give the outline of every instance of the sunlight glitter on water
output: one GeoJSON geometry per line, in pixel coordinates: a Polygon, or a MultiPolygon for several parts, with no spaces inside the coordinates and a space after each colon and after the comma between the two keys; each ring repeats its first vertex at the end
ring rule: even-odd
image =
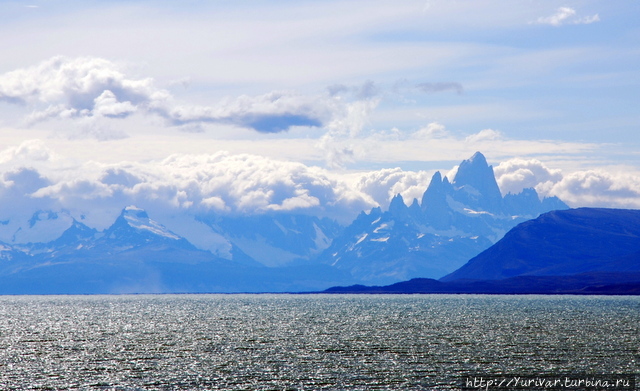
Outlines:
{"type": "Polygon", "coordinates": [[[152,296],[0,296],[0,389],[355,389],[457,389],[464,374],[609,373],[637,373],[640,341],[640,297],[432,295],[389,296],[380,295],[160,295],[152,296]]]}

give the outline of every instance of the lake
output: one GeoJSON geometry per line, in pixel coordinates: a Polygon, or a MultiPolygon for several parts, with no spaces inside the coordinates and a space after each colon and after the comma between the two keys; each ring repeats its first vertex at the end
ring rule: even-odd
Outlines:
{"type": "Polygon", "coordinates": [[[640,297],[618,296],[502,296],[480,295],[134,295],[112,296],[0,296],[0,389],[202,390],[217,389],[313,390],[322,389],[460,389],[469,378],[500,376],[603,376],[638,373],[640,338],[640,297]]]}

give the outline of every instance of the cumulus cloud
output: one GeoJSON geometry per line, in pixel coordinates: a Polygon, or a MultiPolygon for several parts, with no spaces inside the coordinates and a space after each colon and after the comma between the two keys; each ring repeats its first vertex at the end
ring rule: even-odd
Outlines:
{"type": "MultiPolygon", "coordinates": [[[[62,211],[99,229],[105,228],[112,223],[123,207],[133,204],[146,209],[159,218],[164,216],[207,214],[253,214],[291,212],[318,215],[337,219],[346,224],[361,211],[377,206],[387,207],[392,196],[400,192],[409,202],[414,198],[420,198],[428,183],[431,174],[394,169],[369,172],[352,176],[337,175],[321,168],[254,155],[242,154],[237,155],[221,152],[209,155],[173,155],[163,161],[108,164],[91,162],[74,166],[69,163],[56,164],[42,144],[33,141],[1,151],[0,203],[4,205],[3,216],[20,215],[23,223],[39,209],[62,211]],[[38,162],[38,168],[27,168],[38,162]]],[[[6,240],[11,232],[0,233],[0,240],[6,240]]]]}
{"type": "Polygon", "coordinates": [[[549,189],[549,193],[557,196],[566,202],[573,206],[609,207],[628,208],[640,208],[640,175],[636,175],[627,173],[618,173],[614,174],[601,170],[588,170],[571,173],[567,175],[560,181],[556,183],[549,189]]]}
{"type": "Polygon", "coordinates": [[[525,188],[534,188],[544,194],[548,194],[552,186],[563,178],[561,170],[548,168],[545,164],[536,159],[530,159],[514,158],[500,164],[493,168],[497,182],[503,194],[511,193],[516,194],[520,192],[525,188]]]}
{"type": "Polygon", "coordinates": [[[46,146],[44,142],[40,140],[28,140],[23,142],[19,145],[10,147],[0,152],[0,165],[10,165],[14,166],[18,165],[27,166],[39,162],[44,162],[56,159],[54,152],[46,146]]]}
{"type": "MultiPolygon", "coordinates": [[[[110,224],[124,206],[132,204],[160,213],[175,211],[182,213],[231,213],[250,214],[289,211],[331,217],[346,222],[360,211],[375,206],[369,197],[354,189],[343,180],[332,176],[324,169],[252,155],[234,155],[221,152],[211,155],[174,155],[162,161],[147,163],[124,163],[107,165],[95,163],[85,164],[81,166],[60,168],[43,166],[38,169],[15,169],[5,172],[2,183],[5,198],[1,200],[4,205],[14,205],[17,198],[27,200],[32,204],[46,205],[57,210],[65,210],[78,218],[83,216],[94,225],[102,228],[110,224]]],[[[26,146],[1,152],[7,160],[12,156],[17,162],[24,161],[16,150],[25,150],[26,146]]],[[[23,211],[28,216],[33,210],[23,211]]],[[[12,166],[5,161],[6,168],[12,166]]]]}
{"type": "Polygon", "coordinates": [[[517,193],[526,188],[535,188],[541,196],[556,196],[573,207],[603,207],[626,208],[640,208],[640,174],[631,172],[620,172],[612,173],[602,170],[583,170],[565,174],[558,169],[551,169],[537,159],[522,159],[516,158],[499,164],[494,170],[497,181],[503,193],[517,193]]]}
{"type": "MultiPolygon", "coordinates": [[[[31,124],[52,119],[122,119],[137,113],[160,116],[173,126],[209,123],[224,123],[252,129],[264,133],[274,133],[288,130],[291,126],[304,126],[317,127],[330,120],[335,103],[323,96],[310,97],[288,92],[272,92],[258,96],[243,96],[228,99],[210,106],[198,106],[179,104],[167,90],[157,87],[153,79],[132,77],[126,73],[122,66],[102,58],[87,57],[69,58],[58,56],[31,67],[20,69],[0,75],[0,101],[32,107],[34,111],[25,119],[31,124]]],[[[362,94],[372,93],[374,87],[365,85],[362,94]]],[[[103,132],[84,131],[88,136],[100,136],[103,132]]]]}
{"type": "Polygon", "coordinates": [[[63,114],[70,116],[88,116],[95,115],[94,110],[97,104],[120,105],[116,111],[120,116],[129,113],[134,105],[149,104],[166,97],[167,93],[154,87],[152,78],[134,79],[126,77],[119,69],[117,65],[105,59],[85,57],[70,59],[59,56],[43,62],[39,65],[17,70],[0,75],[0,99],[13,103],[48,105],[46,109],[40,112],[40,119],[48,112],[51,116],[63,114]]]}
{"type": "Polygon", "coordinates": [[[374,203],[384,208],[387,208],[392,198],[397,194],[401,194],[406,203],[410,204],[414,198],[420,200],[430,181],[432,173],[421,171],[416,172],[410,171],[404,171],[398,168],[392,169],[384,169],[361,174],[357,177],[354,183],[355,188],[370,197],[374,203]]]}
{"type": "Polygon", "coordinates": [[[535,23],[540,24],[546,24],[554,26],[560,26],[566,24],[589,24],[600,21],[599,15],[595,14],[591,16],[581,17],[576,17],[577,14],[575,10],[569,7],[559,7],[555,14],[545,17],[541,17],[537,19],[535,23]]]}

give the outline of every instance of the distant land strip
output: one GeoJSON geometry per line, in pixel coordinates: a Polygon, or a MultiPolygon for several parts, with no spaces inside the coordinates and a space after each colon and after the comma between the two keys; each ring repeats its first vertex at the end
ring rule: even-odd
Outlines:
{"type": "Polygon", "coordinates": [[[321,292],[340,294],[348,293],[359,294],[555,294],[598,295],[640,295],[640,273],[625,273],[591,272],[565,276],[520,276],[498,280],[457,280],[445,282],[426,278],[417,278],[385,286],[374,286],[356,285],[341,287],[333,287],[321,292]]]}

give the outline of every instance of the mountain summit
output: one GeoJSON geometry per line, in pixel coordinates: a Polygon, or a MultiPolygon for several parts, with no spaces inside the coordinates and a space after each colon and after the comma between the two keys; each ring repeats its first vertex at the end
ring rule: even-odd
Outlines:
{"type": "Polygon", "coordinates": [[[112,240],[123,240],[134,236],[138,238],[144,238],[146,242],[153,241],[165,240],[172,241],[180,241],[181,237],[170,231],[161,224],[149,218],[146,211],[135,206],[129,206],[124,209],[111,227],[105,231],[105,237],[112,240]]]}
{"type": "Polygon", "coordinates": [[[478,209],[493,212],[500,212],[502,208],[502,196],[494,175],[493,167],[489,166],[484,155],[477,151],[471,158],[462,162],[458,169],[452,184],[455,189],[460,191],[455,192],[456,198],[461,202],[467,205],[473,205],[478,209]]]}

